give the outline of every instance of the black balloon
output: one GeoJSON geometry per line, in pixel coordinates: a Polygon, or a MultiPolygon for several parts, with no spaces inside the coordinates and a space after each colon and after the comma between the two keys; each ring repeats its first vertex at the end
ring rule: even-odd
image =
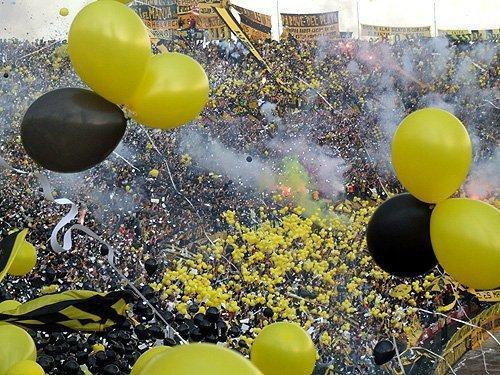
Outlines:
{"type": "Polygon", "coordinates": [[[66,361],[65,360],[63,368],[67,374],[78,374],[80,370],[80,367],[78,363],[74,359],[70,359],[66,361]]]}
{"type": "Polygon", "coordinates": [[[148,275],[148,276],[152,276],[156,271],[158,267],[158,263],[157,263],[156,259],[152,258],[148,258],[145,262],[145,268],[148,275]]]}
{"type": "Polygon", "coordinates": [[[263,311],[263,315],[267,318],[272,318],[274,314],[274,313],[272,309],[268,307],[266,307],[263,311]]]}
{"type": "Polygon", "coordinates": [[[376,345],[373,351],[374,360],[377,365],[382,365],[388,362],[395,356],[396,352],[393,343],[387,340],[380,340],[376,345]]]}
{"type": "Polygon", "coordinates": [[[32,159],[44,168],[56,172],[70,173],[79,172],[90,168],[100,163],[110,155],[123,137],[126,127],[126,119],[120,108],[91,91],[78,88],[63,88],[46,93],[31,104],[24,117],[21,126],[21,137],[25,150],[32,159]]]}
{"type": "Polygon", "coordinates": [[[401,194],[386,201],[375,211],[370,220],[367,229],[367,242],[368,248],[375,262],[385,271],[393,275],[404,277],[412,277],[420,275],[432,269],[437,263],[431,244],[430,233],[430,219],[432,211],[429,204],[423,203],[409,194],[401,194]]]}
{"type": "Polygon", "coordinates": [[[141,340],[147,339],[149,336],[149,334],[145,326],[141,324],[138,324],[134,329],[135,332],[137,337],[141,340]]]}
{"type": "Polygon", "coordinates": [[[115,365],[113,364],[111,364],[104,367],[103,374],[108,375],[118,374],[120,373],[120,369],[115,365]]]}
{"type": "Polygon", "coordinates": [[[208,321],[214,323],[219,319],[220,314],[219,310],[215,307],[209,307],[206,312],[205,314],[208,321]]]}
{"type": "Polygon", "coordinates": [[[199,306],[195,303],[194,303],[190,305],[188,309],[189,313],[193,315],[196,314],[199,310],[199,306]]]}
{"type": "Polygon", "coordinates": [[[176,339],[170,338],[165,338],[164,341],[164,345],[166,346],[173,347],[171,346],[176,346],[178,343],[174,340],[176,339]]]}

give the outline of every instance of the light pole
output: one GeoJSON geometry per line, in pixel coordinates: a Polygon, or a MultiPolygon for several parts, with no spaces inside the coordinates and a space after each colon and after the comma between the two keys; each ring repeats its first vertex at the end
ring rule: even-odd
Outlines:
{"type": "Polygon", "coordinates": [[[438,35],[437,23],[436,10],[436,1],[438,0],[434,0],[433,3],[433,7],[434,21],[434,25],[435,37],[439,36],[438,35]]]}

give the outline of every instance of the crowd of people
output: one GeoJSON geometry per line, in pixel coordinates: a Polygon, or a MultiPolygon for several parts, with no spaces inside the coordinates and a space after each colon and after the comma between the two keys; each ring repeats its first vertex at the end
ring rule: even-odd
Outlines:
{"type": "MultiPolygon", "coordinates": [[[[495,157],[500,137],[498,126],[500,58],[497,41],[451,44],[441,37],[388,43],[348,40],[299,43],[293,39],[255,43],[272,70],[268,73],[240,43],[229,41],[193,44],[188,41],[165,43],[169,49],[189,54],[205,67],[211,86],[210,101],[200,117],[184,128],[204,133],[234,158],[243,157],[249,167],[278,157],[272,144],[304,139],[344,165],[338,171],[343,191],[320,188],[327,180],[312,171],[307,192],[286,191],[275,185],[262,187],[244,184],[226,176],[215,154],[213,170],[190,149],[185,129],[170,132],[154,131],[131,123],[117,152],[92,170],[72,175],[48,174],[54,197],[67,197],[80,206],[77,221],[89,227],[114,246],[117,268],[156,308],[162,320],[142,302],[135,303],[127,324],[103,335],[72,334],[71,356],[63,356],[64,337],[33,332],[48,373],[62,373],[72,358],[96,374],[113,364],[125,374],[142,351],[162,341],[173,346],[182,340],[220,342],[247,355],[253,339],[264,326],[279,319],[298,322],[311,334],[318,351],[318,373],[329,367],[341,373],[386,373],[399,368],[396,361],[385,368],[374,366],[371,352],[378,339],[395,337],[402,349],[418,344],[423,329],[438,318],[417,311],[419,306],[431,311],[448,304],[453,293],[438,269],[424,277],[408,281],[391,277],[375,266],[366,249],[365,230],[372,211],[388,196],[403,191],[390,167],[390,139],[399,121],[410,112],[426,106],[439,106],[449,110],[462,120],[473,137],[475,164],[483,165],[495,157]],[[305,211],[296,195],[308,194],[322,203],[317,212],[305,211]],[[179,335],[162,332],[166,321],[179,335]],[[146,272],[145,262],[153,258],[155,267],[146,272]]],[[[69,208],[45,199],[34,172],[40,169],[26,155],[19,136],[19,123],[26,109],[40,95],[55,88],[83,86],[72,70],[64,42],[1,40],[0,45],[0,156],[17,171],[5,168],[0,173],[0,225],[2,238],[12,229],[29,227],[28,240],[38,248],[38,265],[26,278],[7,277],[0,286],[0,299],[14,299],[23,302],[43,294],[72,289],[114,290],[126,287],[122,277],[107,263],[108,248],[75,231],[73,249],[64,253],[53,253],[48,242],[54,227],[69,208]]],[[[473,314],[482,306],[464,293],[458,306],[473,314]]],[[[499,205],[495,192],[483,189],[481,198],[499,205]]]]}

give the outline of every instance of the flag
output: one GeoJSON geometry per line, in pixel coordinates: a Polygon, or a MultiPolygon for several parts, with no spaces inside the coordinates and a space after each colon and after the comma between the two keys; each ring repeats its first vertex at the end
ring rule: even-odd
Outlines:
{"type": "Polygon", "coordinates": [[[72,290],[61,293],[43,296],[27,302],[14,309],[0,313],[0,321],[11,323],[33,329],[40,329],[46,331],[101,331],[121,323],[125,320],[125,315],[128,303],[132,301],[133,297],[132,293],[128,291],[115,291],[102,293],[86,290],[72,290]]]}
{"type": "Polygon", "coordinates": [[[259,52],[254,46],[246,34],[241,28],[234,16],[229,12],[227,8],[213,7],[217,13],[227,26],[235,35],[240,41],[249,51],[264,67],[268,72],[272,71],[259,52]]]}

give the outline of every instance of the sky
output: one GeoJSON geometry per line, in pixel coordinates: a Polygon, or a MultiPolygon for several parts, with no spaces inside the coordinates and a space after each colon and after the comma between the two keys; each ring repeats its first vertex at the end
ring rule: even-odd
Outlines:
{"type": "MultiPolygon", "coordinates": [[[[358,16],[357,7],[359,11],[359,19],[361,23],[384,26],[434,26],[434,0],[358,0],[358,7],[356,0],[232,0],[235,4],[272,15],[275,35],[277,35],[278,11],[284,13],[310,13],[339,10],[340,31],[352,31],[357,34],[358,16]]],[[[89,0],[0,0],[0,38],[8,38],[13,37],[31,39],[46,38],[64,38],[67,33],[72,19],[76,14],[89,0]],[[66,18],[59,15],[59,9],[64,7],[69,10],[69,14],[66,18]]],[[[436,21],[439,29],[483,29],[500,28],[500,0],[436,0],[436,21]]]]}

